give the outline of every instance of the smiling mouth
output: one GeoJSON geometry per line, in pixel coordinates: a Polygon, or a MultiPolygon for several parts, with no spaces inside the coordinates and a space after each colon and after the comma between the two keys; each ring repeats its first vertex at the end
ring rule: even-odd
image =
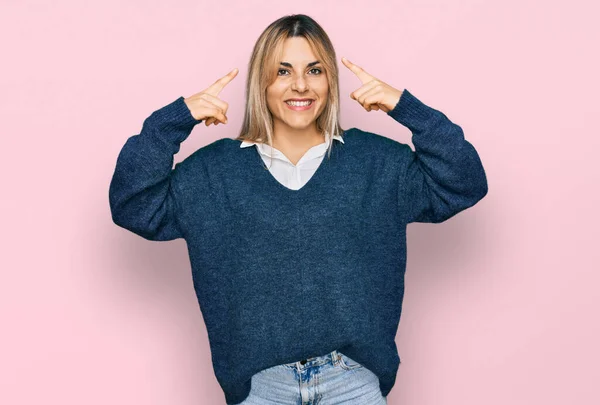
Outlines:
{"type": "Polygon", "coordinates": [[[309,102],[296,102],[286,101],[285,103],[288,109],[297,112],[303,112],[311,110],[314,103],[314,99],[309,102]]]}
{"type": "Polygon", "coordinates": [[[284,102],[290,106],[297,107],[304,107],[308,106],[312,104],[314,100],[309,100],[307,101],[301,101],[303,102],[297,101],[286,101],[284,102]]]}

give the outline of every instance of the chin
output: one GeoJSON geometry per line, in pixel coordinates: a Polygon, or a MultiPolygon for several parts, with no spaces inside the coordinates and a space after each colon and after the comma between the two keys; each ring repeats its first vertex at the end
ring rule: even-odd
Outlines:
{"type": "Polygon", "coordinates": [[[314,123],[316,121],[308,121],[304,123],[295,123],[297,124],[291,123],[287,123],[288,126],[295,129],[305,129],[311,127],[314,123]]]}

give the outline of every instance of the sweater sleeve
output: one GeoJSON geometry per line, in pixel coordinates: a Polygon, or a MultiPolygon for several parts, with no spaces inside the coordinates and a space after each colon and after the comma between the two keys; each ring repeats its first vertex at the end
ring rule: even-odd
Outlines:
{"type": "Polygon", "coordinates": [[[175,101],[152,113],[144,122],[140,133],[127,139],[118,156],[114,173],[109,188],[109,200],[112,218],[115,224],[149,240],[166,241],[184,237],[177,215],[178,164],[173,168],[174,155],[179,151],[180,145],[189,135],[195,125],[202,121],[194,118],[184,101],[184,97],[179,97],[175,101]]]}
{"type": "Polygon", "coordinates": [[[486,195],[488,190],[486,175],[478,154],[472,144],[465,140],[462,128],[448,119],[443,113],[424,104],[405,88],[395,108],[387,113],[391,117],[411,130],[415,152],[407,144],[400,144],[401,169],[399,175],[398,197],[401,213],[406,222],[439,223],[474,205],[486,195]]]}

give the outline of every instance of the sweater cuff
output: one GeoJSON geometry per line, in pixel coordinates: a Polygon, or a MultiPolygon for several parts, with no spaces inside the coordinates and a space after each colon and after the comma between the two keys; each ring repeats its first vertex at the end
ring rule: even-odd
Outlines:
{"type": "Polygon", "coordinates": [[[198,120],[193,117],[190,110],[185,103],[183,95],[176,99],[176,100],[156,111],[152,114],[155,122],[160,125],[166,124],[172,126],[182,128],[192,128],[203,120],[198,120]]]}
{"type": "Polygon", "coordinates": [[[404,89],[398,102],[394,108],[387,113],[390,116],[402,124],[410,128],[411,128],[418,124],[431,118],[435,115],[435,110],[423,103],[413,95],[406,89],[404,89]]]}

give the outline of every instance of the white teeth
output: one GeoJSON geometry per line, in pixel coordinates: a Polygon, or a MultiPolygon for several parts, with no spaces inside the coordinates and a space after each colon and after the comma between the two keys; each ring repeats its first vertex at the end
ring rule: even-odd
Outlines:
{"type": "Polygon", "coordinates": [[[301,102],[297,101],[286,101],[287,104],[293,106],[307,106],[311,104],[312,102],[312,100],[308,100],[310,101],[305,101],[301,102]]]}

